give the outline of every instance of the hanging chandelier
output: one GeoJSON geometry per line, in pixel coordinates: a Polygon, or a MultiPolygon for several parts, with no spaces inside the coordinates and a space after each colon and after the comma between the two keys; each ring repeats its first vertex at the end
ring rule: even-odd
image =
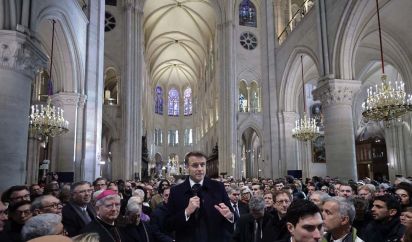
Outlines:
{"type": "MultiPolygon", "coordinates": [[[[295,128],[292,129],[292,137],[302,141],[310,141],[320,135],[319,128],[316,124],[316,120],[307,116],[305,111],[304,112],[303,118],[296,120],[295,124],[295,128]]],[[[301,56],[301,65],[302,69],[301,72],[302,76],[303,92],[303,104],[304,110],[306,110],[306,103],[304,79],[303,70],[303,56],[301,56]]]]}
{"type": "Polygon", "coordinates": [[[380,48],[382,73],[381,76],[381,84],[374,87],[369,87],[367,90],[367,98],[362,104],[362,114],[366,121],[372,120],[375,121],[382,121],[387,122],[393,119],[395,119],[403,115],[412,110],[412,98],[411,94],[406,94],[405,89],[405,85],[403,81],[397,81],[393,83],[387,80],[387,75],[385,74],[384,65],[382,42],[381,28],[379,10],[378,0],[376,0],[377,13],[380,48]]]}
{"type": "Polygon", "coordinates": [[[50,62],[50,77],[48,83],[48,93],[47,104],[46,106],[40,105],[31,105],[31,111],[29,117],[29,131],[31,135],[37,138],[44,139],[47,144],[49,137],[53,137],[61,135],[69,131],[68,126],[69,122],[65,120],[63,115],[64,111],[59,107],[55,107],[51,105],[52,85],[51,78],[52,74],[53,56],[54,44],[55,24],[55,20],[53,20],[52,39],[51,53],[50,62]]]}

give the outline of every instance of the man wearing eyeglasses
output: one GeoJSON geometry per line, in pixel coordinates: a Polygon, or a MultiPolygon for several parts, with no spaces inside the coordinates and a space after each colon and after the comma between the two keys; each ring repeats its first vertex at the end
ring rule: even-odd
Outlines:
{"type": "Polygon", "coordinates": [[[30,193],[26,186],[20,185],[16,185],[18,186],[13,186],[6,190],[2,196],[2,202],[5,202],[10,204],[8,205],[12,205],[16,203],[20,202],[24,200],[26,201],[30,201],[30,193]]]}
{"type": "Polygon", "coordinates": [[[92,206],[90,202],[93,190],[89,182],[84,181],[79,182],[71,184],[71,199],[69,203],[62,208],[63,222],[64,226],[68,233],[69,237],[75,236],[79,234],[81,229],[95,219],[96,213],[92,206]]]}
{"type": "Polygon", "coordinates": [[[206,156],[201,152],[190,152],[185,157],[185,163],[189,176],[184,182],[176,186],[172,187],[167,207],[168,216],[166,221],[172,231],[175,231],[176,241],[183,242],[195,241],[198,242],[222,242],[229,241],[233,232],[234,215],[230,203],[229,198],[222,183],[206,177],[206,156]]]}
{"type": "Polygon", "coordinates": [[[57,214],[61,216],[62,216],[62,204],[59,199],[51,195],[42,195],[44,196],[37,197],[32,203],[31,209],[34,215],[36,215],[46,213],[50,213],[57,214]]]}
{"type": "Polygon", "coordinates": [[[278,240],[283,239],[288,237],[288,231],[286,225],[285,216],[290,205],[292,201],[292,196],[288,191],[284,190],[278,190],[280,191],[276,191],[273,195],[274,199],[274,206],[275,210],[274,223],[276,232],[274,238],[276,240],[278,240]]]}

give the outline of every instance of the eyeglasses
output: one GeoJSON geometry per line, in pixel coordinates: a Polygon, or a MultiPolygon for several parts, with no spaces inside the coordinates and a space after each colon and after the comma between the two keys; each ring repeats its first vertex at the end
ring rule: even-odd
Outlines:
{"type": "Polygon", "coordinates": [[[280,201],[276,201],[276,203],[277,205],[290,204],[290,201],[288,200],[278,200],[280,201]]]}
{"type": "Polygon", "coordinates": [[[17,210],[15,211],[16,215],[20,215],[19,216],[26,214],[27,215],[31,214],[31,213],[30,209],[26,209],[28,210],[22,210],[24,211],[17,210]]]}
{"type": "Polygon", "coordinates": [[[91,193],[95,190],[91,189],[86,189],[88,190],[75,191],[75,193],[81,194],[90,193],[91,193]]]}
{"type": "Polygon", "coordinates": [[[10,200],[16,201],[19,200],[29,200],[30,198],[30,194],[26,194],[26,195],[15,197],[10,197],[10,200]]]}
{"type": "Polygon", "coordinates": [[[48,208],[48,207],[56,209],[60,207],[60,208],[64,206],[63,205],[60,201],[59,203],[53,203],[49,205],[45,206],[42,207],[44,208],[48,208]]]}

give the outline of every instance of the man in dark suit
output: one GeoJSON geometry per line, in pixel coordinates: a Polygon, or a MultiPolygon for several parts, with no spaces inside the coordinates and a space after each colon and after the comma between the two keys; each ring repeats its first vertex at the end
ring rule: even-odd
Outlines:
{"type": "Polygon", "coordinates": [[[255,196],[257,197],[252,197],[249,203],[250,214],[243,215],[237,223],[236,229],[233,237],[231,242],[272,242],[276,235],[276,231],[273,216],[269,213],[265,213],[265,202],[262,196],[255,196]]]}
{"type": "Polygon", "coordinates": [[[83,228],[93,220],[95,219],[96,215],[95,211],[90,203],[93,190],[89,182],[84,181],[79,182],[71,184],[71,200],[67,205],[63,207],[62,212],[62,221],[65,228],[68,233],[69,238],[80,234],[80,230],[83,228]]]}
{"type": "Polygon", "coordinates": [[[235,186],[231,186],[231,187],[226,188],[226,190],[228,194],[230,200],[230,204],[234,211],[234,213],[236,220],[240,218],[241,215],[248,214],[249,212],[249,208],[246,204],[239,202],[240,195],[240,191],[239,187],[235,186]]]}
{"type": "Polygon", "coordinates": [[[190,152],[185,157],[185,164],[188,170],[189,176],[184,182],[176,186],[172,187],[167,207],[167,223],[172,231],[175,231],[176,241],[181,242],[225,242],[229,240],[233,231],[234,215],[231,208],[229,199],[222,183],[212,180],[205,176],[206,172],[206,156],[200,152],[190,152]]]}

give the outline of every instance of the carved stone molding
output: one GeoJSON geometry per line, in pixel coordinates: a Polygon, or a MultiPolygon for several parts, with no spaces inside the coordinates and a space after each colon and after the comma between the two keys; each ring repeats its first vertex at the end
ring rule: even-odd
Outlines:
{"type": "Polygon", "coordinates": [[[325,107],[332,105],[336,105],[340,104],[347,105],[352,105],[352,99],[354,95],[359,89],[361,85],[361,82],[356,80],[349,80],[334,79],[322,81],[316,89],[312,91],[313,96],[314,100],[319,100],[322,102],[322,106],[325,107]]]}
{"type": "Polygon", "coordinates": [[[47,67],[47,57],[33,42],[27,35],[14,31],[0,30],[0,69],[8,69],[14,71],[19,72],[27,76],[31,79],[33,79],[37,70],[42,67],[47,67]]]}
{"type": "Polygon", "coordinates": [[[60,92],[62,93],[58,93],[52,96],[52,103],[59,107],[70,106],[83,107],[87,98],[87,96],[78,93],[74,93],[60,92]]]}

